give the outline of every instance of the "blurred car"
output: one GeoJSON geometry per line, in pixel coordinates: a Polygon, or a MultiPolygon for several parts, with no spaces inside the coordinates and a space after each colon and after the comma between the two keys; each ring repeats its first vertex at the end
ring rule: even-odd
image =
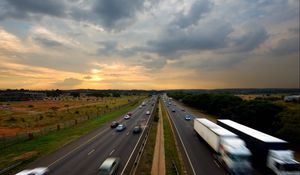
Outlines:
{"type": "Polygon", "coordinates": [[[192,117],[191,115],[185,115],[184,119],[185,117],[185,120],[190,121],[192,117]]]}
{"type": "Polygon", "coordinates": [[[143,107],[140,105],[139,108],[140,109],[143,107]]]}
{"type": "Polygon", "coordinates": [[[49,170],[47,167],[37,167],[39,168],[35,168],[30,170],[24,170],[16,174],[17,175],[44,175],[48,174],[49,170]]]}
{"type": "Polygon", "coordinates": [[[150,115],[150,111],[146,111],[146,115],[150,115]]]}
{"type": "Polygon", "coordinates": [[[185,111],[184,107],[183,109],[182,107],[181,111],[185,111]]]}
{"type": "Polygon", "coordinates": [[[172,112],[176,112],[175,107],[174,109],[173,107],[172,112]]]}
{"type": "Polygon", "coordinates": [[[130,119],[131,117],[129,115],[125,115],[124,118],[126,120],[130,119]]]}
{"type": "Polygon", "coordinates": [[[126,126],[124,124],[120,124],[116,127],[116,131],[120,132],[126,129],[126,126]]]}
{"type": "Polygon", "coordinates": [[[137,134],[141,132],[142,131],[142,127],[140,125],[136,125],[135,127],[134,125],[133,131],[132,129],[133,134],[137,134]]]}
{"type": "Polygon", "coordinates": [[[130,112],[128,112],[127,115],[132,116],[132,113],[130,112]]]}
{"type": "Polygon", "coordinates": [[[118,122],[114,121],[113,121],[110,126],[111,128],[115,128],[120,124],[118,122]]]}
{"type": "Polygon", "coordinates": [[[119,165],[120,159],[121,158],[113,157],[108,157],[101,165],[99,168],[99,175],[111,175],[115,173],[119,165]]]}

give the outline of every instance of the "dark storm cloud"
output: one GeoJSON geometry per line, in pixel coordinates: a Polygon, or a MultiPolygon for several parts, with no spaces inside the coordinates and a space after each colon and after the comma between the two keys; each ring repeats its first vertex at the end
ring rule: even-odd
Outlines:
{"type": "Polygon", "coordinates": [[[122,27],[127,25],[132,22],[132,20],[136,17],[136,13],[144,9],[144,0],[97,0],[99,1],[95,1],[93,8],[93,12],[97,14],[100,18],[99,19],[104,27],[109,29],[122,27]]]}
{"type": "Polygon", "coordinates": [[[65,10],[66,12],[66,6],[64,2],[65,1],[55,0],[40,1],[38,0],[5,0],[0,2],[0,19],[13,18],[20,19],[24,19],[33,17],[35,14],[35,17],[39,17],[38,14],[50,15],[51,16],[61,17],[66,15],[65,10]]]}
{"type": "Polygon", "coordinates": [[[82,80],[81,80],[74,78],[67,78],[62,81],[54,83],[54,85],[66,87],[72,87],[78,85],[82,83],[82,80]]]}
{"type": "Polygon", "coordinates": [[[148,41],[148,45],[146,50],[157,53],[162,56],[172,57],[180,55],[180,52],[189,51],[196,51],[217,49],[226,47],[226,44],[228,36],[233,30],[231,24],[221,21],[217,20],[215,21],[211,21],[207,23],[199,24],[199,27],[188,29],[190,30],[185,30],[171,26],[170,28],[163,33],[162,37],[158,40],[152,40],[148,41]]]}
{"type": "Polygon", "coordinates": [[[230,41],[233,44],[225,51],[230,52],[246,52],[254,50],[256,48],[266,40],[269,38],[268,34],[265,28],[259,24],[248,24],[244,26],[245,34],[242,35],[237,37],[231,38],[230,41]]]}
{"type": "Polygon", "coordinates": [[[101,47],[96,51],[95,55],[112,56],[116,55],[118,56],[127,57],[136,55],[139,52],[143,51],[141,47],[124,48],[120,49],[118,46],[118,42],[116,41],[99,41],[101,42],[97,42],[101,47]]]}
{"type": "Polygon", "coordinates": [[[57,41],[49,39],[50,38],[37,37],[32,38],[37,42],[44,46],[45,47],[51,48],[56,47],[62,47],[63,45],[63,44],[57,41]]]}
{"type": "Polygon", "coordinates": [[[284,39],[280,40],[279,43],[276,48],[275,48],[271,50],[272,54],[277,55],[284,55],[288,54],[299,53],[299,47],[300,49],[299,42],[299,36],[294,38],[284,39]]]}
{"type": "Polygon", "coordinates": [[[182,28],[185,28],[189,26],[198,22],[198,20],[200,20],[203,15],[207,13],[212,9],[213,5],[210,1],[206,0],[198,0],[193,3],[187,14],[182,13],[184,12],[179,13],[175,19],[172,23],[174,25],[176,25],[182,28]]]}

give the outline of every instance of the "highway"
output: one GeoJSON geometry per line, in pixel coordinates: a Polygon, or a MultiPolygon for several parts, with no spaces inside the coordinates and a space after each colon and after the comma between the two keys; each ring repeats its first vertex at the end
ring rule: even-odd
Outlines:
{"type": "Polygon", "coordinates": [[[188,174],[193,175],[206,175],[210,174],[217,175],[224,175],[228,174],[223,167],[216,162],[213,157],[213,153],[209,146],[197,136],[193,128],[193,119],[189,121],[184,120],[184,116],[188,113],[182,110],[178,105],[174,106],[174,101],[170,106],[167,100],[165,100],[164,104],[170,115],[171,122],[177,134],[177,141],[180,146],[184,156],[184,161],[186,169],[188,174]],[[172,112],[173,107],[176,112],[172,112]]]}
{"type": "Polygon", "coordinates": [[[48,167],[50,171],[49,174],[54,175],[70,174],[75,175],[94,175],[98,173],[98,168],[107,157],[120,157],[120,163],[118,168],[116,174],[129,174],[133,166],[136,153],[138,149],[141,139],[150,118],[149,115],[145,114],[147,110],[151,111],[151,115],[154,108],[155,107],[150,104],[155,103],[156,98],[153,97],[146,105],[141,108],[137,108],[131,111],[132,115],[131,119],[125,120],[122,118],[125,116],[121,116],[116,120],[125,124],[127,128],[121,132],[116,132],[116,130],[110,128],[110,122],[98,128],[74,141],[53,152],[46,156],[41,158],[30,164],[27,168],[29,169],[39,167],[48,167]],[[133,134],[132,130],[135,124],[142,124],[143,132],[139,134],[133,134]]]}
{"type": "MultiPolygon", "coordinates": [[[[193,117],[190,121],[186,121],[184,118],[185,115],[190,114],[194,117],[200,117],[202,116],[197,116],[188,111],[181,106],[173,100],[171,106],[166,99],[164,104],[170,116],[171,122],[177,134],[176,137],[178,142],[181,147],[181,150],[184,154],[184,161],[186,169],[188,174],[193,175],[204,175],[208,174],[219,175],[224,175],[228,174],[224,167],[219,164],[214,158],[213,151],[205,142],[204,140],[200,139],[196,133],[193,128],[193,117]],[[175,109],[175,112],[172,112],[172,109],[175,109]]],[[[253,175],[262,175],[257,169],[253,169],[251,173],[253,175]]]]}

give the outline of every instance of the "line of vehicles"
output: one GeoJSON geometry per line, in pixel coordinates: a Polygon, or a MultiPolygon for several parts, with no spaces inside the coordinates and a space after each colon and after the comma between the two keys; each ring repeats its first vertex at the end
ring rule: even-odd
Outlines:
{"type": "Polygon", "coordinates": [[[218,120],[216,124],[204,118],[196,118],[194,121],[194,129],[197,134],[215,151],[217,160],[223,164],[231,174],[251,174],[252,170],[252,166],[260,170],[265,174],[288,175],[300,175],[300,165],[294,158],[293,151],[288,149],[288,142],[274,137],[258,131],[230,120],[218,120]]]}
{"type": "MultiPolygon", "coordinates": [[[[117,170],[120,165],[120,158],[118,157],[107,157],[104,162],[99,166],[97,174],[102,175],[110,175],[115,174],[117,170]]],[[[16,174],[17,175],[45,175],[50,173],[48,167],[39,167],[37,168],[24,170],[16,174]]],[[[126,122],[123,122],[113,121],[110,126],[111,129],[115,129],[116,132],[121,132],[125,130],[126,128],[126,122]]],[[[136,123],[133,127],[132,132],[134,134],[138,134],[142,132],[143,131],[142,127],[140,123],[136,123]]],[[[129,112],[123,117],[125,121],[131,120],[130,119],[134,116],[132,112],[129,112]]],[[[139,109],[140,109],[147,105],[148,101],[144,101],[139,107],[139,109]]],[[[146,116],[150,116],[151,113],[148,109],[145,113],[146,116]]],[[[151,101],[151,106],[155,106],[154,105],[153,99],[149,101],[150,103],[151,101]]]]}
{"type": "MultiPolygon", "coordinates": [[[[120,159],[121,158],[115,157],[108,157],[101,165],[99,168],[99,175],[111,175],[115,173],[119,165],[120,159]]],[[[121,132],[126,129],[126,125],[124,123],[120,123],[116,121],[113,121],[110,126],[113,130],[114,127],[116,130],[116,132],[121,132]]],[[[134,134],[138,134],[142,132],[142,126],[139,124],[135,124],[132,130],[133,135],[134,134]]],[[[129,112],[124,116],[124,120],[129,120],[134,115],[130,112],[129,112]]],[[[145,101],[139,106],[139,110],[140,109],[147,105],[147,102],[145,101]]],[[[148,109],[145,114],[148,115],[150,115],[150,111],[148,109]]]]}
{"type": "MultiPolygon", "coordinates": [[[[264,174],[289,175],[300,175],[300,164],[294,158],[294,152],[288,148],[288,142],[283,140],[261,132],[233,121],[225,119],[217,120],[217,124],[210,121],[204,118],[196,118],[187,113],[183,118],[188,121],[193,119],[193,128],[197,135],[213,150],[215,159],[226,168],[230,174],[252,174],[253,170],[253,167],[259,170],[264,174]]],[[[168,107],[172,107],[171,112],[176,112],[175,104],[173,104],[171,97],[163,100],[168,107]]]]}

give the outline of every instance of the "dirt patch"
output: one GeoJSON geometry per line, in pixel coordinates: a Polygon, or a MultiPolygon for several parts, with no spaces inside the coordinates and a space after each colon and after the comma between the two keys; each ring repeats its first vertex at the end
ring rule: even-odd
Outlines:
{"type": "Polygon", "coordinates": [[[22,128],[16,128],[4,127],[0,127],[0,136],[10,137],[11,136],[15,136],[19,133],[35,132],[38,132],[39,130],[39,128],[32,128],[28,129],[22,128]]]}
{"type": "Polygon", "coordinates": [[[20,160],[28,159],[29,158],[34,156],[39,152],[35,151],[29,151],[31,152],[26,152],[22,154],[12,158],[13,161],[20,160]]]}
{"type": "Polygon", "coordinates": [[[15,133],[21,132],[25,132],[24,128],[14,128],[4,127],[0,127],[0,135],[3,136],[14,136],[17,134],[15,133]]]}

